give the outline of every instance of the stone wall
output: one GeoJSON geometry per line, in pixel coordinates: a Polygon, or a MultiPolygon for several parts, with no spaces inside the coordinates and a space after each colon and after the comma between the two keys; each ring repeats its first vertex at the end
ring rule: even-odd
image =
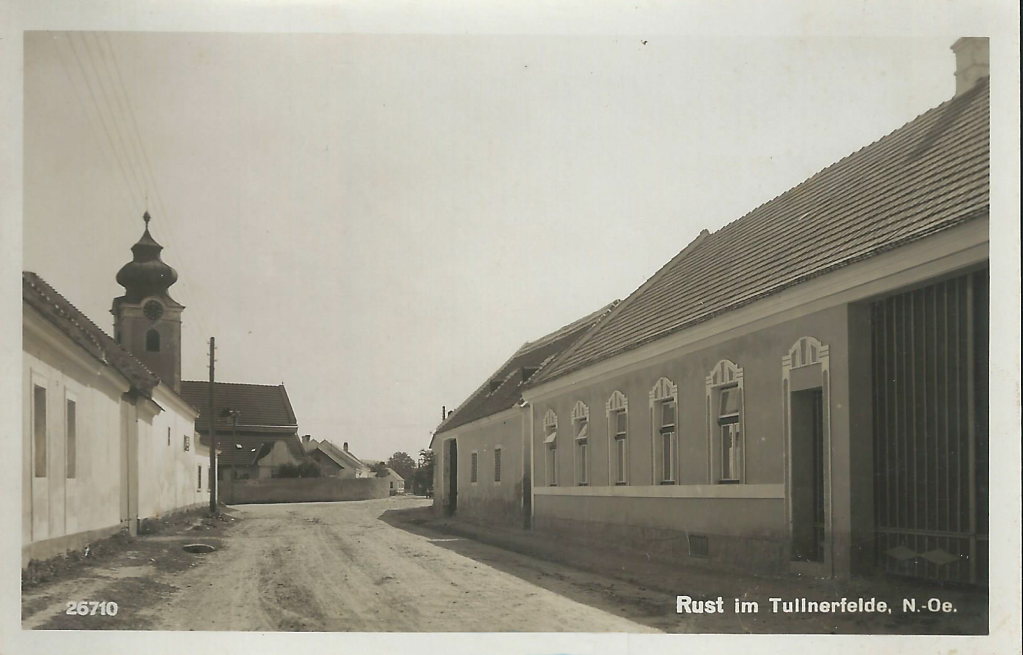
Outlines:
{"type": "Polygon", "coordinates": [[[219,481],[218,494],[220,502],[230,504],[348,501],[387,498],[389,494],[387,480],[376,478],[348,478],[325,477],[321,478],[281,478],[219,481]]]}

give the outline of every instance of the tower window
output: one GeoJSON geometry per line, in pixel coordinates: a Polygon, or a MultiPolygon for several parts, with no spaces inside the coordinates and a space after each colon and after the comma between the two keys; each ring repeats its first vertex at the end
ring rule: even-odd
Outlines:
{"type": "Polygon", "coordinates": [[[160,333],[155,329],[150,329],[146,335],[146,352],[160,352],[160,333]]]}

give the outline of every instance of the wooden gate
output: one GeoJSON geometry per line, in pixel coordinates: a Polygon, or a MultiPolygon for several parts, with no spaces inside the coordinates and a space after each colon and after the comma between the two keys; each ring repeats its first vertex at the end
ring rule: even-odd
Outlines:
{"type": "Polygon", "coordinates": [[[986,584],[988,576],[988,423],[987,419],[988,275],[987,269],[882,299],[872,304],[874,477],[876,551],[877,564],[887,572],[940,581],[986,584]]]}

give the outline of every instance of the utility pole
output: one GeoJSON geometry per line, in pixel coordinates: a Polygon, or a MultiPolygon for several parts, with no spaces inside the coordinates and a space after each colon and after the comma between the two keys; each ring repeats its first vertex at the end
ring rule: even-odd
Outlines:
{"type": "Polygon", "coordinates": [[[215,516],[217,512],[217,464],[216,460],[217,444],[215,398],[215,337],[211,337],[209,343],[209,413],[210,455],[209,470],[210,512],[211,516],[215,516]]]}

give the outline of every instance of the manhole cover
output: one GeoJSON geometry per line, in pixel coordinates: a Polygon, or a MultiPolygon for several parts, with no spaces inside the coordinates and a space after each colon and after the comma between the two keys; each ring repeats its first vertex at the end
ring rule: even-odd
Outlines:
{"type": "Polygon", "coordinates": [[[213,552],[215,549],[213,546],[205,544],[189,544],[184,546],[183,545],[183,550],[190,553],[199,553],[197,554],[213,552]]]}

